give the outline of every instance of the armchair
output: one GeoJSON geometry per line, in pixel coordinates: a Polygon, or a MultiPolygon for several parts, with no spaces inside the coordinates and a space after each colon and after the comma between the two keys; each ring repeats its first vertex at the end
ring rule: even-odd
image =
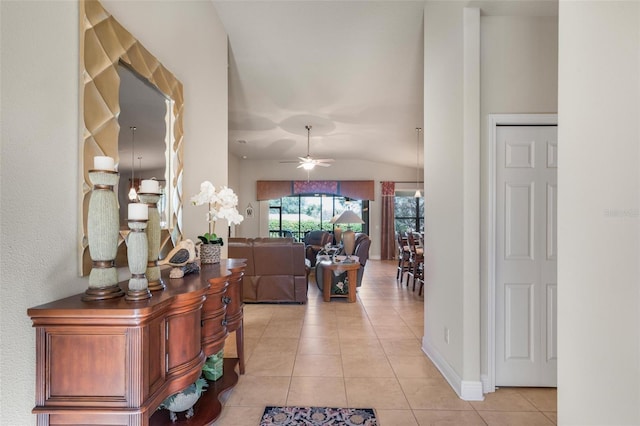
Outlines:
{"type": "Polygon", "coordinates": [[[315,230],[307,233],[304,238],[306,257],[309,261],[312,267],[316,265],[316,259],[318,252],[322,250],[326,244],[333,242],[333,235],[329,232],[321,230],[315,230]]]}
{"type": "MultiPolygon", "coordinates": [[[[357,280],[356,287],[360,287],[362,283],[362,278],[364,273],[364,269],[368,259],[371,241],[368,235],[363,233],[357,233],[354,253],[353,255],[358,257],[358,261],[361,265],[361,267],[357,273],[357,280]]],[[[325,271],[321,264],[318,264],[315,271],[316,284],[321,291],[323,290],[323,281],[324,273],[332,273],[329,271],[325,271]]],[[[332,288],[339,282],[345,280],[346,272],[338,276],[332,275],[332,288]]]]}

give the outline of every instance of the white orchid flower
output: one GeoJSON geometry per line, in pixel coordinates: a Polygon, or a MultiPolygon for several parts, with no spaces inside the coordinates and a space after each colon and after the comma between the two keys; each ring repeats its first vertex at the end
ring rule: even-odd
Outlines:
{"type": "Polygon", "coordinates": [[[195,205],[211,204],[217,202],[218,198],[216,193],[215,188],[212,183],[208,181],[203,181],[200,186],[200,192],[191,198],[192,203],[195,205]]]}
{"type": "Polygon", "coordinates": [[[207,213],[207,220],[210,224],[210,233],[214,235],[213,231],[215,227],[215,221],[219,219],[225,219],[231,224],[240,224],[245,218],[237,212],[236,207],[238,203],[238,197],[230,187],[222,186],[217,192],[214,185],[208,181],[203,181],[200,186],[200,192],[191,198],[191,202],[195,205],[202,205],[206,204],[210,207],[207,213]]]}

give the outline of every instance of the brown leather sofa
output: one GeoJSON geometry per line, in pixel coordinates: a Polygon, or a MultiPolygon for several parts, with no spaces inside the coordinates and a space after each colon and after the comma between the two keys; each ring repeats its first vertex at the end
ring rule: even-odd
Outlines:
{"type": "Polygon", "coordinates": [[[243,302],[286,302],[307,303],[307,286],[309,269],[305,260],[305,244],[300,242],[294,242],[293,238],[230,238],[228,242],[228,258],[247,258],[247,265],[243,279],[243,302]]]}
{"type": "Polygon", "coordinates": [[[311,267],[315,267],[317,254],[323,249],[325,245],[333,241],[333,234],[327,231],[319,230],[315,230],[307,233],[304,238],[304,242],[306,247],[306,257],[309,261],[311,267]]]}

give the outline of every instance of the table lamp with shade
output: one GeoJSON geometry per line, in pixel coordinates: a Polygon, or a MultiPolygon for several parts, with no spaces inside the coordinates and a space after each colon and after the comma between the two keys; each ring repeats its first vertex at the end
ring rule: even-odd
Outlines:
{"type": "MultiPolygon", "coordinates": [[[[355,232],[348,226],[347,230],[342,232],[342,239],[345,255],[346,253],[347,258],[343,261],[347,263],[352,263],[353,261],[350,256],[353,255],[355,247],[355,232]]],[[[333,222],[335,224],[346,224],[348,225],[358,223],[362,224],[364,222],[357,214],[350,210],[346,210],[336,218],[333,222]]]]}

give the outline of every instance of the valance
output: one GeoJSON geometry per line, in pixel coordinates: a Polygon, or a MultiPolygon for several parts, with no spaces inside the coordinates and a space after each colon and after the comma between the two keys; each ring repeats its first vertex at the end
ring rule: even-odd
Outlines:
{"type": "Polygon", "coordinates": [[[381,181],[382,194],[380,194],[384,197],[387,196],[391,196],[391,197],[395,196],[395,182],[391,181],[381,181]]]}
{"type": "Polygon", "coordinates": [[[259,181],[257,183],[257,200],[261,201],[296,195],[317,194],[331,194],[361,200],[369,200],[373,201],[375,198],[375,189],[373,180],[361,181],[328,181],[324,180],[312,181],[259,181]]]}

